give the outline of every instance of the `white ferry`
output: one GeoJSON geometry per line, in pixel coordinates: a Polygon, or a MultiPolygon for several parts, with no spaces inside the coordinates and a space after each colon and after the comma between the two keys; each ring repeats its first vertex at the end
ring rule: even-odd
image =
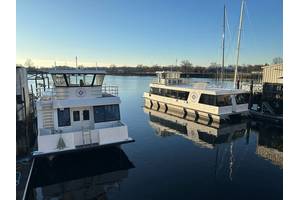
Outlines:
{"type": "Polygon", "coordinates": [[[50,88],[40,94],[36,104],[38,128],[38,150],[34,152],[35,156],[69,151],[82,150],[82,149],[100,147],[111,145],[119,145],[124,143],[133,142],[134,140],[128,136],[128,132],[127,125],[122,122],[120,118],[120,110],[119,106],[121,101],[118,95],[118,88],[115,86],[106,86],[102,85],[104,80],[105,72],[97,70],[88,70],[79,69],[75,70],[53,70],[49,71],[53,80],[53,88],[50,88]]]}
{"type": "Polygon", "coordinates": [[[143,96],[145,100],[145,107],[189,119],[197,121],[203,119],[219,123],[223,121],[248,115],[248,105],[249,93],[240,89],[229,89],[208,87],[207,83],[201,82],[195,83],[191,83],[186,79],[180,78],[181,72],[169,71],[161,71],[157,73],[157,78],[154,82],[150,84],[150,92],[145,92],[143,96]]]}

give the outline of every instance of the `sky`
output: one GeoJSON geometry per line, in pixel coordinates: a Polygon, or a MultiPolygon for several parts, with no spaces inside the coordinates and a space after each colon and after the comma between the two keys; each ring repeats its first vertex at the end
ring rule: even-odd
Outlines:
{"type": "MultiPolygon", "coordinates": [[[[27,59],[31,59],[36,66],[45,66],[62,65],[75,66],[75,57],[78,56],[78,65],[91,66],[108,66],[113,64],[119,66],[134,66],[141,64],[150,66],[155,65],[175,65],[177,59],[179,65],[182,60],[189,60],[194,65],[207,66],[212,62],[221,63],[222,41],[223,8],[226,3],[228,25],[225,34],[225,65],[235,63],[238,28],[240,13],[241,0],[75,0],[17,0],[16,17],[16,58],[17,64],[24,64],[27,59]]],[[[271,63],[274,57],[282,57],[283,49],[283,21],[282,0],[246,0],[240,50],[240,64],[258,64],[271,63]]]]}

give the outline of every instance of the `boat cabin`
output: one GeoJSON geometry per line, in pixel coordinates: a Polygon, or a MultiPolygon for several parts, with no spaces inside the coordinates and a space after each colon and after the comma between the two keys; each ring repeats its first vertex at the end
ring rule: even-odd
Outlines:
{"type": "Polygon", "coordinates": [[[180,84],[184,83],[184,79],[181,78],[181,72],[175,71],[160,71],[156,72],[157,76],[157,84],[169,85],[173,85],[180,84]]]}
{"type": "Polygon", "coordinates": [[[105,72],[97,70],[53,70],[48,72],[52,76],[53,82],[53,87],[42,93],[36,104],[37,109],[38,129],[38,145],[39,153],[55,152],[61,150],[72,149],[76,149],[83,146],[109,144],[127,141],[132,139],[128,137],[127,126],[120,121],[120,110],[119,106],[121,101],[118,95],[118,90],[117,86],[104,86],[103,83],[105,72]]]}

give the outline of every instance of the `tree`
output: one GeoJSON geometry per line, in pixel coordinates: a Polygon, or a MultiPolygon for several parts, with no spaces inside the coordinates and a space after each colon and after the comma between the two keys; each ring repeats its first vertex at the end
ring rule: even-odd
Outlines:
{"type": "Polygon", "coordinates": [[[273,58],[273,59],[272,63],[275,64],[282,64],[283,62],[283,61],[282,57],[277,57],[273,58]]]}
{"type": "Polygon", "coordinates": [[[34,65],[34,64],[31,59],[27,59],[24,64],[24,66],[29,67],[33,67],[34,65]]]}
{"type": "Polygon", "coordinates": [[[192,67],[193,66],[191,62],[187,60],[183,60],[180,65],[181,67],[182,72],[185,72],[190,71],[190,70],[192,67]]]}

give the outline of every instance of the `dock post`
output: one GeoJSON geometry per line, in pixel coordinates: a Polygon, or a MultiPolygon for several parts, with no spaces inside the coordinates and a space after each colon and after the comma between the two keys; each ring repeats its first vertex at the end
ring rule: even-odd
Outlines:
{"type": "Polygon", "coordinates": [[[253,101],[252,97],[253,99],[253,80],[251,80],[250,89],[250,94],[248,106],[248,109],[251,109],[252,107],[253,101]]]}

